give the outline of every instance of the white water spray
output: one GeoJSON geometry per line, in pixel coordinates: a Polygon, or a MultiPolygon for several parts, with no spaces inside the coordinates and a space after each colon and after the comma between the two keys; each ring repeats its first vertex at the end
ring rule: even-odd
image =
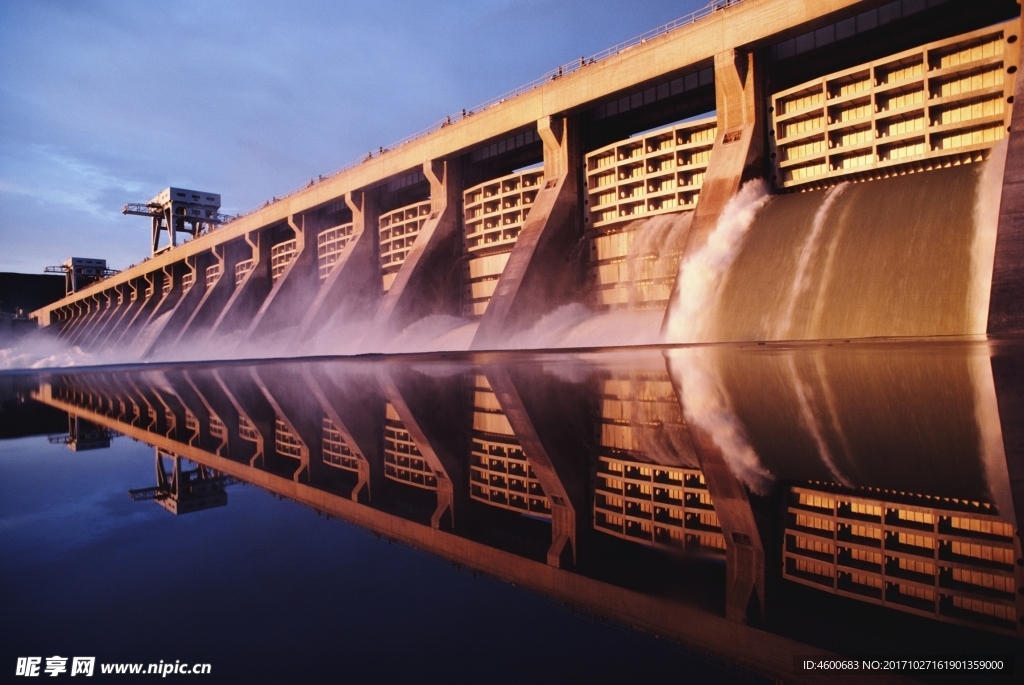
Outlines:
{"type": "Polygon", "coordinates": [[[809,288],[811,284],[808,275],[809,266],[830,210],[834,202],[845,190],[849,184],[843,183],[826,191],[824,199],[815,214],[812,224],[812,228],[800,249],[797,267],[791,287],[785,311],[775,328],[774,338],[781,340],[791,337],[792,320],[797,301],[809,288]]]}
{"type": "Polygon", "coordinates": [[[539,349],[630,346],[656,344],[659,340],[659,334],[663,313],[662,309],[636,310],[616,310],[596,312],[581,304],[575,303],[560,308],[542,317],[529,329],[510,336],[501,349],[539,349]]]}
{"type": "Polygon", "coordinates": [[[747,182],[725,206],[706,244],[680,264],[675,300],[670,303],[666,342],[680,343],[705,342],[719,289],[728,269],[735,257],[757,213],[770,198],[767,183],[759,179],[747,182]]]}
{"type": "Polygon", "coordinates": [[[774,477],[762,464],[758,455],[750,444],[741,422],[734,412],[716,369],[715,349],[692,347],[668,351],[669,370],[679,391],[685,417],[692,427],[704,432],[720,450],[732,473],[753,492],[760,495],[768,494],[774,477]]]}
{"type": "Polygon", "coordinates": [[[971,277],[968,296],[969,316],[969,334],[984,335],[987,330],[988,316],[998,228],[998,220],[1007,152],[1008,140],[1004,139],[994,146],[990,157],[985,162],[978,186],[974,211],[974,237],[971,249],[971,277]]]}
{"type": "Polygon", "coordinates": [[[798,404],[801,419],[804,423],[815,444],[820,459],[840,484],[849,487],[853,487],[852,481],[840,470],[824,437],[821,423],[815,413],[813,407],[815,403],[815,395],[810,385],[802,380],[799,374],[794,355],[789,355],[788,364],[798,404]]]}
{"type": "Polygon", "coordinates": [[[108,353],[89,353],[76,346],[70,346],[65,342],[42,331],[36,331],[16,340],[0,339],[0,370],[53,368],[105,364],[115,362],[108,353]]]}

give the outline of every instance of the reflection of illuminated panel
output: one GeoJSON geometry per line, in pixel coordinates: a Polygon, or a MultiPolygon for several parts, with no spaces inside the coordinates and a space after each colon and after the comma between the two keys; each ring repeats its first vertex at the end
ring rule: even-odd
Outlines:
{"type": "Polygon", "coordinates": [[[244,416],[239,416],[239,437],[244,440],[251,442],[258,442],[260,436],[254,425],[244,416]]]}
{"type": "Polygon", "coordinates": [[[792,487],[784,547],[784,578],[816,588],[930,618],[1024,635],[1019,619],[1023,575],[1017,563],[1013,526],[1000,518],[991,504],[878,490],[867,490],[874,498],[813,487],[792,487]]]}
{"type": "Polygon", "coordinates": [[[596,476],[595,511],[595,528],[626,539],[692,550],[725,550],[725,541],[702,473],[696,469],[673,468],[604,456],[599,456],[596,476]]]}
{"type": "Polygon", "coordinates": [[[643,453],[642,441],[639,434],[645,431],[658,431],[670,427],[684,425],[681,407],[671,383],[665,376],[646,379],[608,379],[603,385],[600,443],[602,452],[614,456],[615,452],[643,453]]]}
{"type": "Polygon", "coordinates": [[[323,461],[327,464],[345,470],[358,472],[358,461],[345,442],[338,429],[330,418],[324,417],[322,423],[323,461]]]}
{"type": "Polygon", "coordinates": [[[380,258],[384,291],[389,290],[427,218],[431,209],[431,201],[425,201],[398,209],[380,217],[379,224],[380,258]]]}
{"type": "Polygon", "coordinates": [[[604,382],[600,434],[600,452],[596,477],[595,510],[595,525],[599,530],[629,539],[687,549],[723,550],[725,546],[719,523],[702,474],[698,469],[666,466],[647,463],[640,434],[644,431],[660,431],[683,422],[681,408],[668,378],[657,377],[650,379],[609,379],[604,382]]]}
{"type": "Polygon", "coordinates": [[[437,490],[437,480],[391,403],[386,404],[384,452],[385,460],[385,476],[390,479],[418,487],[433,490],[437,490]]]}
{"type": "Polygon", "coordinates": [[[498,507],[544,517],[551,517],[550,502],[528,462],[505,415],[503,414],[486,377],[479,375],[475,378],[473,425],[471,453],[471,498],[498,507]]]}
{"type": "Polygon", "coordinates": [[[210,435],[217,438],[223,439],[226,434],[226,429],[224,423],[217,417],[211,414],[210,419],[210,435]]]}
{"type": "Polygon", "coordinates": [[[276,418],[275,423],[275,446],[276,452],[280,455],[293,457],[297,458],[301,458],[301,443],[295,434],[291,431],[286,423],[280,418],[276,418]]]}

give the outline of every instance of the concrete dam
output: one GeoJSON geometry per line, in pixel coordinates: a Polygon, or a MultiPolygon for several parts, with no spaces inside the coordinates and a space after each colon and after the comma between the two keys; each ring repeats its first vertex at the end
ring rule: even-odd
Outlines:
{"type": "Polygon", "coordinates": [[[138,265],[95,281],[31,315],[67,345],[149,359],[188,358],[207,348],[217,355],[334,354],[422,349],[460,350],[626,344],[1001,335],[1024,331],[1024,117],[1013,102],[1019,93],[1021,7],[1013,1],[908,0],[723,0],[631,43],[566,66],[490,105],[447,118],[436,127],[238,218],[214,218],[220,197],[171,187],[164,200],[125,211],[152,216],[153,254],[138,265]]]}

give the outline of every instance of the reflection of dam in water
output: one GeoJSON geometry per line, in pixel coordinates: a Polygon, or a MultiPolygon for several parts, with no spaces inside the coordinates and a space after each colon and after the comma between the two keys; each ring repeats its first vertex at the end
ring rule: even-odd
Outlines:
{"type": "Polygon", "coordinates": [[[665,444],[666,435],[685,431],[682,411],[669,378],[664,374],[631,374],[625,378],[611,378],[602,382],[599,446],[595,467],[594,528],[628,539],[692,551],[724,551],[726,545],[708,487],[694,455],[665,444]]]}
{"type": "Polygon", "coordinates": [[[124,349],[144,359],[611,345],[642,343],[1004,334],[1022,330],[1018,166],[1024,128],[1013,108],[1020,62],[1020,8],[1014,3],[919,2],[847,3],[832,10],[794,0],[716,4],[710,14],[606,58],[573,65],[535,88],[477,112],[465,111],[428,135],[414,139],[217,228],[193,217],[188,195],[137,211],[153,218],[153,258],[95,283],[33,315],[65,342],[86,350],[124,349]],[[165,230],[173,245],[160,247],[165,230]],[[182,230],[192,239],[177,246],[182,230]]]}
{"type": "Polygon", "coordinates": [[[787,517],[784,578],[931,618],[970,625],[982,625],[1015,634],[1021,630],[1017,618],[1022,615],[1018,590],[1024,583],[1024,576],[1016,563],[1021,551],[1012,523],[1001,517],[989,502],[877,489],[849,492],[825,486],[792,488],[787,517]]]}
{"type": "Polygon", "coordinates": [[[999,417],[1020,395],[1020,378],[1004,371],[1019,363],[1019,351],[963,346],[846,346],[774,350],[722,348],[699,357],[682,350],[664,353],[476,361],[420,360],[414,364],[327,362],[57,373],[42,379],[36,398],[90,422],[156,446],[160,454],[191,460],[211,483],[227,477],[247,482],[452,561],[760,670],[792,678],[792,654],[877,649],[870,635],[813,631],[820,621],[867,620],[879,624],[881,640],[912,632],[932,645],[973,644],[1023,632],[1019,528],[1022,497],[1009,474],[1019,467],[1019,421],[999,417]],[[757,456],[771,486],[760,496],[749,491],[711,411],[727,412],[757,456]],[[696,380],[717,393],[717,404],[694,392],[696,380]],[[798,611],[811,636],[786,623],[798,611]]]}

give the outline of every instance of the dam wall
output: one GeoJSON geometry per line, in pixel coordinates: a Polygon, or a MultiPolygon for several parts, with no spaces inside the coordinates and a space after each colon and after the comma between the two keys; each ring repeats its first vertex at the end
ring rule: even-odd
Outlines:
{"type": "Polygon", "coordinates": [[[705,15],[552,75],[547,81],[478,111],[467,111],[429,133],[369,158],[32,313],[35,319],[70,345],[152,359],[239,354],[344,353],[382,351],[394,340],[416,340],[432,349],[493,349],[566,316],[595,320],[582,344],[608,344],[602,333],[646,321],[648,342],[675,342],[1002,334],[1021,330],[1021,213],[1017,210],[1021,126],[1013,126],[1020,57],[1020,7],[1012,2],[989,2],[982,8],[956,0],[842,1],[746,0],[717,4],[705,15]],[[635,312],[641,318],[615,319],[616,312],[635,312]]]}

